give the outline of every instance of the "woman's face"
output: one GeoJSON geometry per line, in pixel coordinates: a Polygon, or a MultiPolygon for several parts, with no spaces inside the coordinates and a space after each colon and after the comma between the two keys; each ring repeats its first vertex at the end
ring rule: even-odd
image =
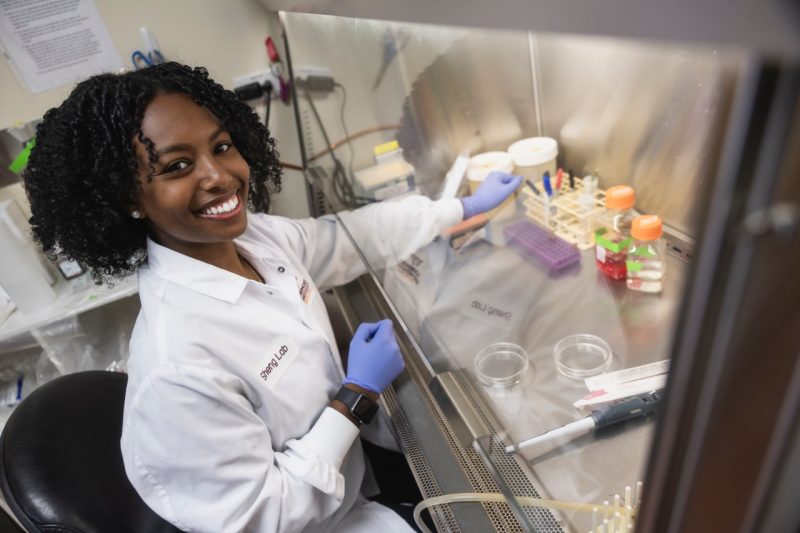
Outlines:
{"type": "Polygon", "coordinates": [[[230,136],[217,119],[209,110],[194,103],[188,95],[175,93],[161,93],[154,98],[145,111],[141,125],[142,134],[152,141],[157,160],[151,181],[147,176],[153,172],[146,148],[135,138],[134,145],[139,161],[139,180],[141,189],[135,203],[150,225],[151,235],[158,243],[192,257],[202,255],[219,243],[232,240],[244,232],[247,225],[246,210],[249,176],[249,166],[232,143],[230,136]]]}

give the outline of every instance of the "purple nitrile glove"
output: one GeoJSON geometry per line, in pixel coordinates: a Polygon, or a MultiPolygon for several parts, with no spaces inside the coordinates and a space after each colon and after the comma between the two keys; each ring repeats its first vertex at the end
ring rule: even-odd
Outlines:
{"type": "Polygon", "coordinates": [[[489,174],[472,195],[461,198],[464,209],[464,220],[468,219],[480,213],[484,213],[498,206],[518,188],[522,180],[522,176],[516,176],[502,172],[494,171],[489,174]]]}
{"type": "Polygon", "coordinates": [[[362,323],[358,328],[350,344],[347,373],[343,383],[351,383],[379,394],[404,370],[404,362],[400,353],[394,334],[391,320],[386,319],[376,323],[362,323]]]}

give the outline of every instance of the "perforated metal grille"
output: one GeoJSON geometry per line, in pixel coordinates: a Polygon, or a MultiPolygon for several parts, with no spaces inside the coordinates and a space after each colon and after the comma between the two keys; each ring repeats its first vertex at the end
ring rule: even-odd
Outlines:
{"type": "MultiPolygon", "coordinates": [[[[397,432],[407,460],[410,464],[412,472],[424,498],[439,496],[443,494],[433,474],[428,466],[428,462],[395,395],[394,391],[390,388],[384,391],[382,397],[389,413],[394,427],[397,432]]],[[[461,531],[451,511],[449,506],[437,506],[430,509],[435,524],[438,530],[457,533],[461,531]]]]}
{"type": "MultiPolygon", "coordinates": [[[[464,447],[425,383],[428,381],[411,365],[407,365],[407,369],[419,385],[419,389],[429,409],[474,492],[501,492],[477,452],[470,447],[464,447]]],[[[433,475],[405,414],[399,404],[393,391],[387,389],[383,395],[387,410],[403,446],[423,494],[426,498],[443,494],[433,475]]],[[[512,493],[519,496],[541,497],[515,459],[504,453],[504,457],[490,456],[512,493]]],[[[483,507],[489,520],[496,531],[514,533],[525,531],[509,506],[504,503],[483,503],[483,507]]],[[[537,533],[563,533],[563,529],[549,510],[538,508],[523,508],[528,522],[537,533]]],[[[466,387],[465,395],[491,432],[493,443],[492,450],[497,449],[501,443],[493,417],[466,387]]],[[[431,510],[438,529],[445,532],[457,532],[461,531],[449,507],[442,505],[431,510]]],[[[373,293],[374,289],[369,288],[370,282],[365,282],[368,297],[376,308],[390,314],[384,302],[373,293]]],[[[370,278],[371,282],[377,284],[376,280],[370,278]]]]}
{"type": "MultiPolygon", "coordinates": [[[[476,492],[499,492],[499,489],[493,481],[489,473],[474,450],[461,446],[459,441],[437,404],[433,403],[432,408],[439,424],[446,433],[449,443],[464,471],[469,482],[476,492]]],[[[491,503],[484,503],[483,506],[496,531],[515,533],[524,531],[518,522],[507,504],[491,503]]]]}
{"type": "MultiPolygon", "coordinates": [[[[427,390],[422,390],[423,395],[472,487],[475,492],[501,492],[475,450],[461,446],[460,442],[442,411],[427,390]]],[[[441,491],[427,464],[427,460],[420,448],[404,414],[397,401],[396,396],[392,393],[386,397],[392,420],[417,477],[423,494],[426,498],[441,495],[441,491]]],[[[492,454],[492,460],[515,495],[538,497],[540,496],[514,458],[509,456],[503,452],[503,456],[492,454]]],[[[515,533],[524,531],[510,507],[503,503],[484,503],[483,507],[496,531],[515,533]]],[[[562,528],[551,513],[547,509],[531,508],[524,508],[524,512],[536,532],[547,533],[563,533],[562,528]]],[[[439,506],[433,510],[439,531],[456,532],[460,530],[448,506],[439,506]]],[[[501,450],[502,443],[490,416],[476,405],[476,409],[493,434],[493,449],[501,450]]],[[[474,397],[469,398],[474,403],[474,397]]]]}
{"type": "MultiPolygon", "coordinates": [[[[483,421],[491,431],[492,441],[490,452],[491,461],[513,493],[520,496],[541,497],[520,465],[516,456],[511,456],[505,452],[505,444],[499,436],[494,417],[488,414],[482,402],[477,399],[470,387],[464,387],[463,392],[468,398],[483,421]]],[[[548,533],[562,533],[563,529],[557,520],[548,509],[525,507],[523,511],[537,532],[548,533]]]]}

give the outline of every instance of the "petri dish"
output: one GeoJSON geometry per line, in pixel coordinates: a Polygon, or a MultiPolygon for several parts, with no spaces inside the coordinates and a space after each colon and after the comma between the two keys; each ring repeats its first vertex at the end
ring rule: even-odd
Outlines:
{"type": "Polygon", "coordinates": [[[589,334],[575,334],[564,338],[554,345],[553,352],[554,360],[557,370],[566,377],[577,380],[601,374],[609,368],[612,358],[612,351],[609,345],[600,337],[589,334]]]}
{"type": "Polygon", "coordinates": [[[474,358],[474,365],[477,377],[481,383],[488,386],[506,388],[518,384],[527,372],[529,366],[528,353],[521,347],[512,343],[501,342],[492,344],[479,351],[474,358]]]}

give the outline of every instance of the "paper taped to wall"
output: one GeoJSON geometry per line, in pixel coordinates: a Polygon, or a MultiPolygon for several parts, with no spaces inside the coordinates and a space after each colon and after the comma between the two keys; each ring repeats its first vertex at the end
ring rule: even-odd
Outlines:
{"type": "Polygon", "coordinates": [[[119,71],[123,65],[106,28],[92,0],[27,0],[21,1],[0,2],[0,40],[4,49],[3,54],[22,84],[33,93],[40,93],[56,87],[81,80],[98,73],[119,71]]]}

